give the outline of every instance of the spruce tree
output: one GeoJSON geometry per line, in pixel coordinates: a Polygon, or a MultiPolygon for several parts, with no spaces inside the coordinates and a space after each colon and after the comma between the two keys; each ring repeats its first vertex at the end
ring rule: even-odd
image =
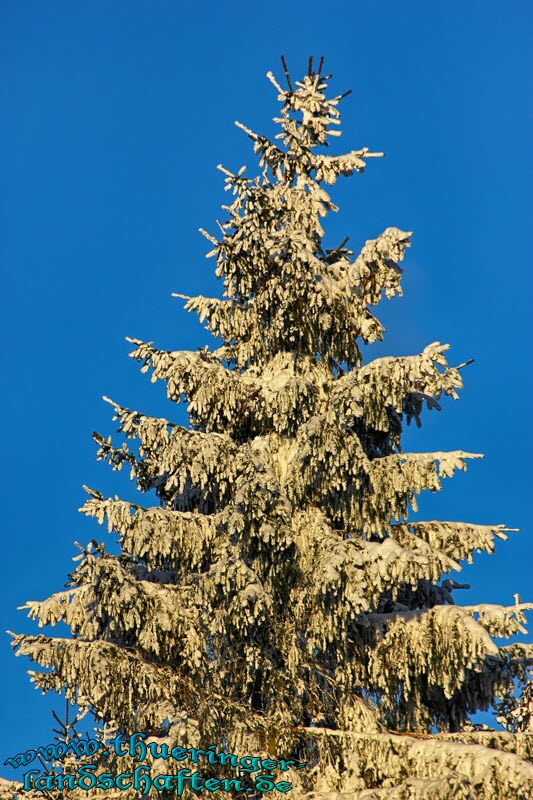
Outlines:
{"type": "MultiPolygon", "coordinates": [[[[324,186],[363,170],[368,159],[384,155],[364,148],[337,156],[324,153],[330,137],[339,135],[339,96],[327,99],[328,76],[310,60],[306,76],[293,84],[283,60],[287,89],[268,73],[281,105],[276,142],[242,127],[259,159],[260,174],[254,178],[220,167],[232,199],[217,238],[205,232],[224,288],[223,298],[186,297],[186,309],[197,313],[221,345],[192,352],[166,351],[134,338],[132,356],[154,380],[164,380],[169,400],[188,403],[189,429],[111,402],[123,443],[95,434],[99,458],[117,470],[126,467],[139,490],[153,498],[144,506],[106,497],[91,488],[82,511],[119,536],[121,554],[115,557],[94,541],[82,551],[66,590],[26,607],[40,625],[66,622],[73,638],[15,635],[14,646],[46,670],[31,675],[38,688],[59,690],[106,728],[101,737],[142,731],[150,742],[205,750],[198,763],[204,777],[255,777],[208,762],[207,751],[293,760],[288,769],[271,768],[274,780],[291,782],[291,797],[375,799],[528,800],[533,786],[529,668],[533,663],[531,645],[499,645],[493,640],[522,631],[528,605],[455,605],[453,592],[466,586],[444,577],[507,535],[505,525],[409,520],[420,490],[440,491],[442,480],[481,455],[462,451],[413,453],[401,451],[402,426],[439,407],[440,396],[458,397],[464,364],[450,367],[445,356],[448,345],[432,342],[418,356],[378,358],[364,364],[359,345],[383,339],[384,329],[372,310],[382,298],[401,295],[401,262],[412,235],[393,226],[366,242],[356,258],[344,242],[328,250],[324,243],[323,218],[337,209],[324,186]],[[470,721],[474,712],[496,707],[508,730],[481,730],[470,721]],[[526,687],[523,700],[516,693],[517,682],[526,687]]],[[[175,773],[182,763],[146,756],[155,773],[175,773]]],[[[98,762],[115,772],[131,770],[131,758],[110,756],[98,762]]],[[[150,788],[149,797],[176,797],[176,790],[150,788]]],[[[134,789],[94,795],[138,797],[134,789]]],[[[262,792],[244,790],[237,796],[256,797],[262,792]]]]}

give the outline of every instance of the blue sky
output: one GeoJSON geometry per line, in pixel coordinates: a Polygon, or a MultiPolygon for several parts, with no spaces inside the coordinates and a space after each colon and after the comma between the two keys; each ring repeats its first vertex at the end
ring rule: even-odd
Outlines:
{"type": "MultiPolygon", "coordinates": [[[[165,400],[163,384],[151,385],[129,358],[125,335],[153,341],[164,349],[194,349],[209,342],[208,334],[170,293],[218,295],[200,226],[214,233],[221,203],[227,201],[217,163],[232,169],[255,164],[248,138],[232,124],[234,119],[269,135],[279,104],[265,74],[270,68],[281,78],[279,55],[284,52],[294,77],[305,70],[308,55],[324,55],[335,93],[354,89],[342,106],[343,136],[335,142],[338,153],[366,146],[386,153],[385,159],[370,161],[366,173],[340,182],[331,193],[341,210],[326,221],[328,247],[349,235],[354,251],[391,225],[415,232],[404,265],[404,298],[383,302],[376,313],[389,329],[383,345],[366,349],[365,358],[416,353],[435,340],[451,343],[450,363],[476,359],[463,373],[466,384],[461,401],[444,401],[442,413],[429,413],[423,430],[408,431],[404,448],[419,451],[461,449],[486,455],[446,484],[443,493],[422,497],[418,517],[507,524],[522,530],[497,546],[496,556],[481,555],[459,578],[473,585],[457,601],[513,603],[513,592],[533,600],[530,574],[533,552],[529,514],[531,431],[529,422],[531,273],[531,58],[528,54],[533,10],[529,2],[482,0],[349,2],[185,3],[165,1],[4,0],[1,4],[0,102],[6,117],[1,139],[3,181],[1,258],[4,269],[2,339],[5,345],[3,406],[3,580],[0,630],[34,633],[37,628],[16,607],[62,589],[77,551],[72,542],[111,538],[76,510],[84,502],[83,484],[133,501],[136,492],[125,476],[95,462],[91,430],[113,434],[110,409],[101,396],[147,413],[184,422],[183,412],[165,400]]],[[[34,691],[25,673],[31,663],[13,656],[3,633],[0,650],[4,691],[0,702],[1,758],[53,740],[51,708],[63,709],[63,700],[34,691]]]]}

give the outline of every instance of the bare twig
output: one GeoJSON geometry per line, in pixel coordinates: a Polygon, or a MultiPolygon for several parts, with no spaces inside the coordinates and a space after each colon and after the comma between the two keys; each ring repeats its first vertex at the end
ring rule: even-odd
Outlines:
{"type": "Polygon", "coordinates": [[[282,54],[281,59],[286,79],[290,92],[293,93],[293,88],[291,84],[290,78],[287,66],[285,59],[285,58],[282,54]]]}
{"type": "Polygon", "coordinates": [[[470,359],[457,366],[456,369],[461,369],[466,366],[472,363],[474,363],[475,359],[471,358],[473,359],[470,359]]]}

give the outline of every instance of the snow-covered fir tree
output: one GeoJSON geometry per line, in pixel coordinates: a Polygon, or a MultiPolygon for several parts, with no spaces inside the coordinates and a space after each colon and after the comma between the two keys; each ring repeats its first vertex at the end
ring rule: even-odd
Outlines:
{"type": "MultiPolygon", "coordinates": [[[[323,218],[337,209],[324,186],[363,170],[368,159],[383,155],[365,147],[339,156],[323,152],[330,137],[339,135],[339,96],[328,97],[323,65],[310,64],[302,81],[292,82],[284,63],[286,89],[269,73],[281,104],[277,142],[239,125],[252,141],[261,172],[254,178],[221,167],[232,200],[217,238],[207,232],[224,298],[186,297],[186,304],[219,340],[217,349],[167,351],[133,338],[133,357],[154,380],[164,380],[169,400],[188,403],[190,429],[111,402],[123,443],[95,434],[99,458],[118,470],[125,466],[149,501],[143,505],[109,498],[90,488],[82,511],[119,537],[122,553],[117,557],[95,542],[83,549],[66,590],[25,606],[40,625],[67,622],[73,638],[15,635],[14,646],[46,670],[31,674],[37,687],[60,691],[106,726],[106,736],[144,732],[149,743],[207,751],[196,755],[203,777],[254,779],[254,774],[208,762],[208,752],[290,759],[289,769],[271,768],[275,780],[291,782],[291,797],[366,800],[529,800],[533,786],[529,669],[533,662],[530,644],[499,645],[493,640],[522,631],[528,605],[455,605],[454,590],[465,586],[445,577],[479,551],[493,552],[495,538],[506,539],[506,526],[444,521],[411,521],[420,490],[440,491],[442,480],[481,455],[462,451],[414,453],[401,451],[402,426],[438,407],[442,394],[457,398],[464,365],[450,366],[445,356],[449,345],[433,342],[416,356],[379,358],[364,364],[359,345],[382,339],[385,329],[373,312],[381,298],[401,295],[401,262],[412,235],[393,226],[367,241],[355,259],[345,242],[328,250],[324,243],[323,218]],[[481,730],[469,720],[475,712],[497,706],[506,731],[481,730]],[[526,687],[522,701],[516,694],[517,682],[526,687]]],[[[131,772],[132,757],[110,755],[97,761],[103,771],[131,772]]],[[[154,773],[174,774],[184,764],[147,755],[154,773]]],[[[126,798],[140,796],[134,789],[80,793],[126,798]]],[[[149,797],[176,797],[177,788],[150,788],[149,797]]],[[[75,796],[75,792],[46,791],[49,797],[75,796]]],[[[262,793],[243,790],[238,796],[255,797],[262,793]]]]}

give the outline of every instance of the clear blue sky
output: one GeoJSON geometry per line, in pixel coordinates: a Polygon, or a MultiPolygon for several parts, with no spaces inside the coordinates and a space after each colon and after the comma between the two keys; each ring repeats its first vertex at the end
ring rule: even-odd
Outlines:
{"type": "MultiPolygon", "coordinates": [[[[366,173],[340,182],[332,193],[341,209],[327,228],[329,246],[348,235],[355,250],[390,224],[415,233],[405,263],[404,298],[383,302],[376,312],[389,329],[384,345],[366,350],[367,357],[416,353],[435,339],[451,343],[451,363],[476,359],[464,372],[466,386],[460,401],[445,401],[442,413],[429,413],[424,429],[407,433],[405,450],[462,449],[487,455],[446,483],[443,493],[423,497],[418,517],[506,524],[523,529],[457,576],[473,585],[458,601],[512,603],[514,591],[532,600],[530,372],[531,248],[531,41],[533,8],[528,0],[382,0],[378,2],[202,2],[147,0],[2,0],[0,102],[5,116],[1,147],[3,167],[1,260],[4,269],[2,339],[4,343],[2,631],[37,632],[17,606],[62,589],[77,551],[72,542],[112,538],[76,511],[84,500],[82,484],[132,500],[136,494],[126,477],[95,461],[91,430],[115,432],[104,393],[123,405],[183,423],[184,416],[165,399],[163,384],[151,385],[129,358],[125,335],[153,341],[165,349],[194,349],[209,342],[208,335],[170,293],[219,294],[199,226],[215,232],[221,203],[227,201],[217,163],[232,169],[255,164],[248,138],[232,124],[237,119],[259,132],[272,133],[277,106],[275,91],[264,75],[270,69],[280,76],[279,55],[284,52],[294,76],[304,71],[308,55],[325,56],[334,91],[354,90],[343,103],[343,132],[337,152],[366,146],[386,152],[386,159],[370,161],[366,173]]],[[[25,674],[31,662],[13,656],[2,633],[1,758],[53,740],[51,708],[63,709],[63,700],[34,691],[25,674]]]]}

